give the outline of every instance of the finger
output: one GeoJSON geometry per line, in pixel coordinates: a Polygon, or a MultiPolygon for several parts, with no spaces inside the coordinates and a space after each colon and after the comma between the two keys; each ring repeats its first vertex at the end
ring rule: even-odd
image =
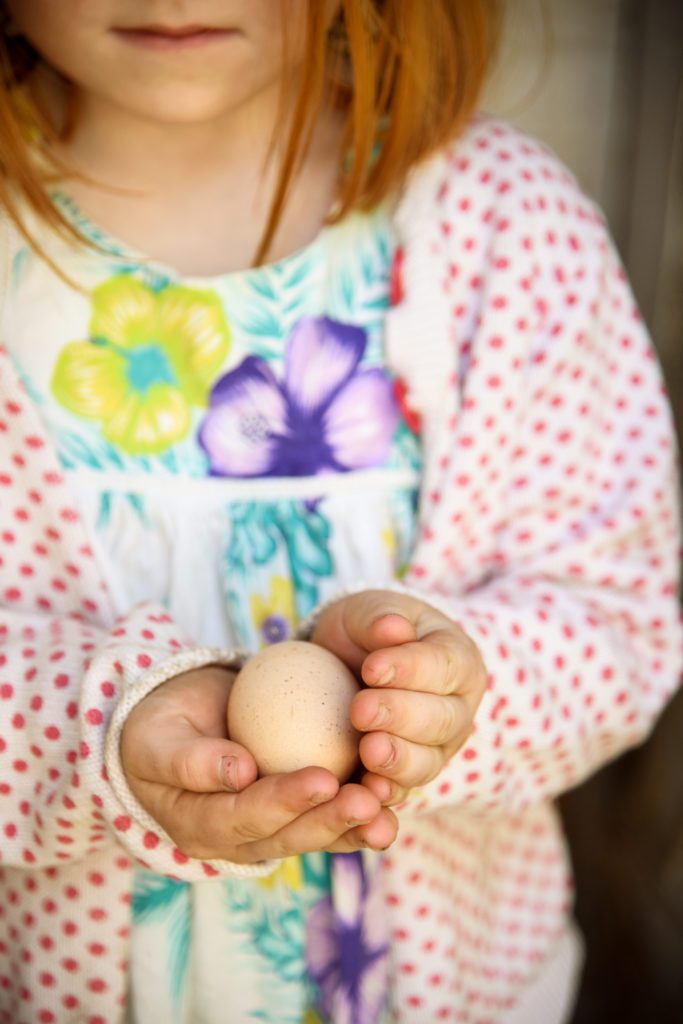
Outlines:
{"type": "Polygon", "coordinates": [[[399,823],[395,814],[387,808],[382,808],[372,822],[350,830],[327,848],[328,852],[350,852],[364,847],[380,851],[387,849],[396,839],[399,828],[399,823]]]}
{"type": "Polygon", "coordinates": [[[469,702],[473,714],[485,688],[485,670],[476,645],[461,631],[454,626],[432,631],[421,640],[375,651],[368,655],[362,666],[361,675],[366,684],[373,687],[388,686],[399,689],[427,691],[443,695],[457,693],[469,702]]]}
{"type": "Polygon", "coordinates": [[[335,797],[291,821],[278,831],[261,840],[254,840],[246,844],[243,851],[250,861],[273,858],[282,858],[328,848],[339,841],[346,833],[360,825],[369,825],[381,811],[380,803],[369,790],[359,784],[347,784],[341,788],[335,797]]]}
{"type": "MultiPolygon", "coordinates": [[[[312,767],[286,775],[275,775],[258,780],[242,792],[201,794],[148,783],[145,805],[153,816],[184,852],[193,857],[237,859],[237,851],[271,836],[310,810],[334,798],[339,789],[339,783],[333,775],[322,768],[312,767]]],[[[242,857],[242,863],[249,859],[242,857]]]]}
{"type": "Polygon", "coordinates": [[[236,791],[254,782],[259,774],[254,758],[247,749],[225,738],[203,735],[187,720],[178,716],[157,722],[155,729],[144,730],[141,723],[125,733],[122,739],[122,754],[127,774],[138,779],[196,793],[215,792],[225,789],[236,791]]]}
{"type": "Polygon", "coordinates": [[[369,789],[377,798],[383,806],[388,807],[395,806],[404,802],[408,795],[409,790],[384,776],[377,775],[367,771],[362,777],[361,783],[369,789]]]}
{"type": "Polygon", "coordinates": [[[418,743],[435,746],[452,745],[460,736],[464,742],[471,728],[472,716],[466,702],[458,696],[441,696],[431,693],[392,689],[364,689],[354,696],[350,710],[351,722],[360,732],[381,731],[418,743]]]}
{"type": "Polygon", "coordinates": [[[400,785],[409,788],[425,784],[435,778],[447,759],[444,750],[440,747],[417,744],[383,732],[371,732],[362,737],[360,744],[360,753],[363,764],[371,772],[388,778],[400,785]]]}
{"type": "Polygon", "coordinates": [[[394,594],[389,591],[372,590],[349,596],[342,605],[343,626],[348,636],[360,647],[368,651],[381,647],[405,643],[417,638],[415,623],[420,603],[401,594],[394,594]]]}
{"type": "Polygon", "coordinates": [[[311,640],[324,646],[333,652],[355,671],[359,671],[367,652],[383,646],[398,644],[415,639],[416,633],[408,615],[412,599],[385,591],[365,591],[334,603],[322,614],[311,636],[311,640]]]}

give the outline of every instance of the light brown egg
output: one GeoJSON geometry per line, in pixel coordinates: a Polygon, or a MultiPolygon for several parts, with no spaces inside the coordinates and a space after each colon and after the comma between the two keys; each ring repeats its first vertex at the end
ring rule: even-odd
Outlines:
{"type": "Polygon", "coordinates": [[[342,661],[326,649],[310,642],[285,641],[266,648],[251,658],[237,675],[230,694],[227,717],[229,738],[246,747],[254,757],[261,775],[289,772],[312,765],[325,767],[343,782],[349,777],[358,761],[359,734],[350,723],[349,712],[351,700],[360,687],[355,677],[342,661]]]}

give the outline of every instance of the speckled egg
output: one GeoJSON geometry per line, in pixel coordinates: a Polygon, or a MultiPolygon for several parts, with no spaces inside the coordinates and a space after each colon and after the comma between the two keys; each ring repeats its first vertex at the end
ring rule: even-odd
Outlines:
{"type": "Polygon", "coordinates": [[[237,675],[230,694],[227,719],[229,737],[247,748],[255,758],[260,775],[290,772],[312,765],[323,766],[343,782],[349,777],[358,761],[359,734],[350,723],[349,712],[351,700],[360,687],[355,677],[342,661],[326,649],[310,642],[287,641],[272,645],[252,657],[237,675]]]}

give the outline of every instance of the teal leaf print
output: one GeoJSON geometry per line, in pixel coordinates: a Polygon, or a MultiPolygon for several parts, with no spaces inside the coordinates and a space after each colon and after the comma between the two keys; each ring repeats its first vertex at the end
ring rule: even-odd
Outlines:
{"type": "Polygon", "coordinates": [[[345,273],[340,276],[339,281],[339,295],[344,305],[350,310],[354,301],[355,294],[354,277],[349,273],[345,273]]]}
{"type": "Polygon", "coordinates": [[[418,474],[421,470],[422,460],[420,439],[408,426],[403,419],[400,418],[394,438],[394,450],[390,461],[390,465],[403,468],[411,468],[418,474]]]}
{"type": "Polygon", "coordinates": [[[255,895],[257,891],[252,883],[244,884],[240,881],[234,881],[229,879],[222,882],[222,885],[226,906],[230,913],[247,913],[251,911],[254,904],[255,895]]]}
{"type": "Polygon", "coordinates": [[[330,575],[332,571],[332,560],[327,545],[330,535],[330,523],[319,511],[307,511],[305,516],[292,515],[292,509],[285,509],[281,520],[284,535],[289,529],[286,541],[293,563],[293,571],[303,576],[304,572],[321,577],[330,575]]]}
{"type": "MultiPolygon", "coordinates": [[[[13,365],[17,376],[25,389],[28,396],[37,407],[44,406],[44,401],[43,397],[34,385],[32,380],[24,370],[21,364],[16,359],[12,358],[13,365]]],[[[12,352],[10,348],[10,357],[12,357],[12,352]]]]}
{"type": "Polygon", "coordinates": [[[310,298],[317,292],[316,283],[320,275],[321,264],[315,245],[272,265],[258,268],[242,277],[230,299],[231,323],[249,336],[249,352],[266,359],[276,358],[280,353],[284,338],[288,336],[302,317],[320,312],[310,298]]]}
{"type": "Polygon", "coordinates": [[[80,467],[102,470],[111,469],[124,469],[125,461],[115,447],[101,438],[93,431],[78,433],[72,431],[62,430],[59,434],[59,453],[62,464],[66,469],[74,469],[80,467]]]}
{"type": "MultiPolygon", "coordinates": [[[[244,532],[244,542],[255,565],[264,565],[272,560],[278,548],[278,534],[276,525],[265,505],[257,505],[251,503],[244,510],[244,515],[240,517],[239,522],[244,532]]],[[[235,525],[238,521],[236,516],[235,525]]]]}
{"type": "MultiPolygon", "coordinates": [[[[349,221],[347,230],[353,233],[358,256],[352,261],[340,255],[338,264],[330,275],[330,292],[326,308],[328,316],[343,322],[352,322],[368,332],[369,342],[366,357],[369,364],[381,364],[383,357],[383,331],[385,314],[389,304],[389,285],[392,253],[395,244],[390,220],[385,211],[379,210],[370,215],[357,215],[349,221]]],[[[335,261],[333,253],[329,260],[335,261]]]]}
{"type": "Polygon", "coordinates": [[[149,527],[150,523],[144,500],[139,494],[131,493],[120,493],[109,491],[102,491],[99,498],[99,507],[96,525],[98,530],[106,528],[111,522],[114,508],[117,502],[124,502],[128,504],[142,524],[149,527]]]}
{"type": "Polygon", "coordinates": [[[193,439],[189,439],[156,456],[132,456],[122,452],[115,446],[102,438],[98,430],[84,424],[80,432],[57,428],[57,446],[61,464],[66,470],[85,468],[104,471],[139,472],[150,474],[161,472],[165,475],[184,475],[194,477],[206,476],[208,466],[207,456],[196,444],[193,439]]]}
{"type": "Polygon", "coordinates": [[[22,276],[29,256],[29,249],[27,245],[23,244],[16,251],[12,260],[10,276],[10,290],[15,291],[22,276]]]}
{"type": "Polygon", "coordinates": [[[189,960],[191,912],[191,888],[188,884],[148,872],[138,871],[135,878],[132,907],[134,923],[138,925],[151,918],[164,923],[168,941],[168,977],[173,1000],[178,1010],[187,979],[189,960]]]}
{"type": "Polygon", "coordinates": [[[317,852],[304,855],[301,857],[304,881],[307,886],[318,889],[321,895],[328,893],[331,886],[331,855],[323,852],[317,852]]]}
{"type": "Polygon", "coordinates": [[[134,921],[138,922],[151,916],[164,915],[171,908],[186,894],[189,884],[149,872],[139,871],[136,876],[132,904],[134,921]]]}
{"type": "Polygon", "coordinates": [[[106,527],[111,522],[112,508],[112,495],[109,491],[101,493],[99,511],[97,521],[97,529],[100,530],[106,527]]]}
{"type": "Polygon", "coordinates": [[[263,915],[257,923],[252,933],[254,948],[269,961],[272,970],[282,981],[294,981],[303,979],[304,967],[305,926],[301,906],[294,906],[277,915],[263,915]]]}
{"type": "Polygon", "coordinates": [[[60,211],[75,228],[81,236],[94,244],[100,251],[117,258],[117,272],[135,271],[138,267],[138,263],[128,265],[119,263],[118,260],[127,256],[125,248],[92,222],[85,216],[71,197],[55,188],[51,193],[51,198],[60,211]]]}
{"type": "Polygon", "coordinates": [[[327,854],[317,853],[298,858],[303,884],[281,879],[275,884],[265,885],[260,882],[228,879],[220,883],[223,895],[226,927],[242,937],[242,950],[250,966],[257,974],[259,981],[258,988],[261,1004],[253,1006],[249,1012],[249,1020],[266,1022],[270,1024],[302,1024],[306,1011],[315,1002],[315,993],[307,976],[305,957],[307,922],[310,910],[328,895],[330,882],[330,858],[327,854]]]}
{"type": "Polygon", "coordinates": [[[235,503],[232,509],[232,526],[225,556],[225,573],[227,596],[238,632],[246,644],[254,631],[247,615],[244,596],[253,590],[254,571],[267,568],[270,575],[280,575],[293,581],[297,619],[310,613],[318,602],[321,581],[330,578],[335,568],[329,546],[331,531],[330,523],[324,514],[308,502],[289,500],[272,503],[256,502],[235,503]]]}

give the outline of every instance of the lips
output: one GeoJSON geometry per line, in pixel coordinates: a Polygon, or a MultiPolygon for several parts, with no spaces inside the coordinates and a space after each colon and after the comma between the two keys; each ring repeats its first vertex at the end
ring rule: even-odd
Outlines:
{"type": "Polygon", "coordinates": [[[192,48],[227,38],[235,34],[234,29],[216,27],[193,24],[178,26],[153,24],[139,26],[117,27],[113,31],[118,38],[125,42],[152,49],[173,50],[192,48]]]}
{"type": "Polygon", "coordinates": [[[203,34],[224,31],[220,29],[199,25],[172,26],[156,25],[147,25],[127,28],[123,28],[117,29],[118,32],[159,36],[164,36],[173,39],[180,39],[203,34]]]}

